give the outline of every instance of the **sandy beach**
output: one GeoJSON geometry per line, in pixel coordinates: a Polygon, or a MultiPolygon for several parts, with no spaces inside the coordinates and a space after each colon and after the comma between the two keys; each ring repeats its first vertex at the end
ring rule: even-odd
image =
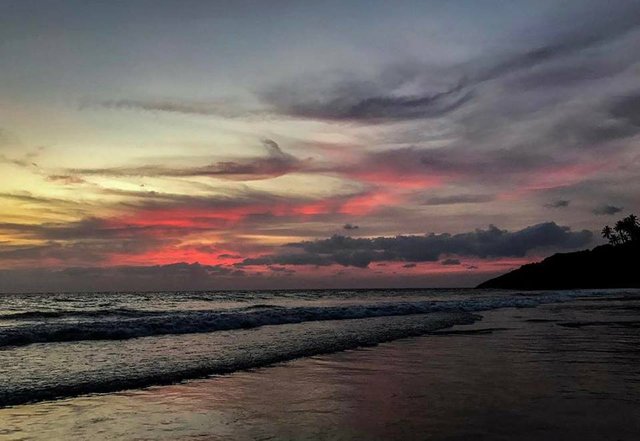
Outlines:
{"type": "Polygon", "coordinates": [[[110,394],[100,394],[0,409],[0,433],[6,440],[73,439],[174,440],[336,439],[529,440],[549,439],[576,440],[635,440],[640,432],[640,355],[636,347],[640,332],[640,295],[629,294],[576,300],[569,303],[543,305],[536,308],[507,308],[482,313],[483,319],[471,325],[457,326],[420,337],[403,339],[372,347],[300,359],[273,366],[176,384],[110,394]]]}

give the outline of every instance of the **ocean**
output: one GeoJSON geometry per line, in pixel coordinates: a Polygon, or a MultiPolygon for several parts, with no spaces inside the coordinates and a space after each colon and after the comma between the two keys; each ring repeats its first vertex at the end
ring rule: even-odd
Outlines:
{"type": "MultiPolygon", "coordinates": [[[[525,428],[530,438],[558,434],[568,427],[589,427],[591,411],[616,440],[640,433],[640,350],[640,290],[590,290],[532,292],[454,289],[406,290],[291,290],[287,291],[3,294],[0,298],[0,435],[12,439],[311,439],[462,439],[466,436],[509,439],[525,428]],[[552,398],[555,418],[546,414],[542,392],[552,398]],[[584,412],[562,424],[560,409],[584,412]],[[527,415],[527,423],[515,424],[521,414],[527,415]],[[345,414],[359,415],[344,421],[345,414]]],[[[599,432],[591,429],[581,435],[584,440],[599,432]]]]}

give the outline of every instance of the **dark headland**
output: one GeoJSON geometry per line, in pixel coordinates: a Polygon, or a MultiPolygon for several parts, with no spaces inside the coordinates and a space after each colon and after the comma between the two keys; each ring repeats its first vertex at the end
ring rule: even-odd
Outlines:
{"type": "Polygon", "coordinates": [[[640,225],[633,214],[616,223],[614,229],[607,226],[602,230],[602,235],[611,243],[591,249],[576,252],[555,254],[540,262],[525,265],[508,273],[482,283],[477,288],[515,289],[532,290],[561,289],[616,288],[640,288],[640,225]]]}

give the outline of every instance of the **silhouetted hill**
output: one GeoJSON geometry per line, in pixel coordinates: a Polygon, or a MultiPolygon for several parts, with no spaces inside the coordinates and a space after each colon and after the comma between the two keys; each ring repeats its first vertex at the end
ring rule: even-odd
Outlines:
{"type": "Polygon", "coordinates": [[[593,249],[576,252],[555,254],[538,263],[528,264],[508,273],[482,283],[477,288],[524,289],[566,289],[589,288],[617,288],[640,287],[640,244],[636,242],[629,242],[617,246],[607,245],[600,246],[593,249]]]}

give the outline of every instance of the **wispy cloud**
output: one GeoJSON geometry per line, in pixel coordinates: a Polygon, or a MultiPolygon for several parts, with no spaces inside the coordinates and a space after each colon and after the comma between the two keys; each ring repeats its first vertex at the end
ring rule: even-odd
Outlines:
{"type": "Polygon", "coordinates": [[[472,99],[472,93],[463,89],[459,84],[443,91],[410,95],[393,95],[392,91],[382,94],[357,95],[341,94],[349,90],[343,83],[319,94],[323,98],[315,97],[302,102],[296,99],[303,93],[296,91],[291,91],[283,87],[264,93],[263,98],[273,108],[276,113],[299,118],[335,121],[388,122],[426,118],[433,118],[445,115],[457,109],[472,99]]]}
{"type": "Polygon", "coordinates": [[[565,208],[569,206],[570,202],[569,200],[557,200],[552,202],[551,202],[544,205],[545,207],[550,208],[565,208]]]}
{"type": "Polygon", "coordinates": [[[616,214],[622,211],[623,207],[614,206],[612,205],[604,204],[602,205],[597,207],[592,210],[593,214],[600,215],[611,215],[616,214]]]}
{"type": "Polygon", "coordinates": [[[96,175],[122,177],[140,176],[151,177],[195,177],[200,176],[236,180],[256,180],[275,177],[303,169],[308,161],[300,160],[289,154],[283,152],[277,143],[270,139],[266,139],[262,141],[267,154],[263,157],[258,157],[246,159],[219,161],[204,166],[182,167],[170,167],[158,165],[150,165],[134,167],[96,168],[73,169],[68,170],[66,175],[74,176],[81,175],[96,175]]]}
{"type": "Polygon", "coordinates": [[[430,198],[425,201],[425,205],[444,205],[465,204],[469,204],[482,203],[489,202],[495,200],[495,196],[491,195],[477,194],[457,194],[459,195],[454,195],[438,197],[434,197],[430,198]]]}
{"type": "Polygon", "coordinates": [[[168,113],[203,116],[217,116],[227,118],[250,118],[257,117],[264,118],[269,116],[266,112],[258,110],[242,109],[235,103],[229,100],[222,100],[196,101],[176,99],[130,99],[107,100],[97,103],[85,103],[80,107],[84,109],[99,106],[109,109],[139,111],[157,113],[168,113]]]}
{"type": "MultiPolygon", "coordinates": [[[[610,12],[606,19],[595,16],[590,18],[589,26],[582,26],[576,30],[559,35],[536,47],[525,49],[501,56],[486,57],[482,60],[451,67],[448,72],[440,72],[440,76],[455,78],[446,86],[435,85],[435,89],[407,95],[401,91],[411,86],[418,87],[433,82],[434,72],[432,68],[412,64],[395,66],[393,70],[389,69],[377,78],[361,79],[345,76],[328,85],[319,86],[316,76],[281,85],[263,93],[261,97],[277,113],[294,117],[333,121],[346,121],[370,123],[378,123],[442,117],[472,102],[480,87],[489,82],[521,74],[525,76],[518,79],[519,87],[545,85],[576,83],[599,76],[593,69],[598,63],[593,61],[587,70],[572,68],[576,61],[571,59],[582,52],[610,43],[636,29],[640,26],[640,7],[634,4],[628,4],[610,12]],[[551,67],[543,70],[534,70],[541,66],[551,67]],[[566,66],[558,65],[566,59],[566,66]]],[[[605,76],[621,68],[602,63],[599,68],[605,76]]]]}

